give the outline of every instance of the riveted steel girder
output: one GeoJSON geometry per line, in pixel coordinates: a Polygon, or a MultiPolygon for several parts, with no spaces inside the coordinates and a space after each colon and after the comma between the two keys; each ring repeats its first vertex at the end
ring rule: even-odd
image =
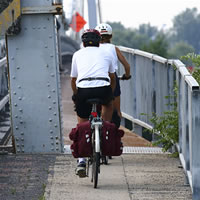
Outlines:
{"type": "Polygon", "coordinates": [[[62,118],[61,105],[59,67],[58,50],[58,39],[55,14],[57,12],[55,8],[52,11],[53,0],[21,0],[22,15],[21,16],[21,30],[19,34],[15,35],[8,35],[7,38],[8,62],[9,72],[9,86],[11,109],[12,133],[14,137],[16,153],[59,153],[63,152],[62,125],[61,120],[62,118]]]}

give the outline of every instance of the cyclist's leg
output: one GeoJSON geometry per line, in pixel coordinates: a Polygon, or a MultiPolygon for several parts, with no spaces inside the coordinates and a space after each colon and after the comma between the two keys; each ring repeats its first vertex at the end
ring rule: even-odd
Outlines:
{"type": "Polygon", "coordinates": [[[102,116],[103,120],[107,121],[111,121],[112,117],[113,109],[113,105],[111,101],[110,103],[109,103],[106,105],[102,105],[102,116]]]}
{"type": "MultiPolygon", "coordinates": [[[[90,111],[91,106],[86,103],[87,95],[88,91],[83,89],[78,89],[77,98],[77,100],[75,104],[75,110],[77,114],[78,123],[81,123],[87,121],[89,117],[90,111]]],[[[76,175],[77,175],[81,178],[82,178],[86,177],[87,173],[86,172],[86,162],[85,158],[79,158],[78,161],[77,167],[75,171],[76,171],[76,175]]]]}
{"type": "Polygon", "coordinates": [[[105,87],[103,92],[101,96],[102,102],[102,113],[101,113],[103,120],[107,121],[111,121],[112,117],[113,109],[113,95],[112,90],[110,86],[106,86],[108,87],[105,87]]]}
{"type": "Polygon", "coordinates": [[[116,77],[116,86],[114,92],[114,98],[115,96],[113,103],[113,110],[117,110],[117,112],[121,119],[121,113],[120,104],[120,100],[121,90],[118,75],[117,77],[117,73],[115,73],[116,77]]]}
{"type": "Polygon", "coordinates": [[[115,97],[115,98],[113,102],[113,109],[116,110],[117,110],[117,112],[120,118],[122,117],[120,106],[120,96],[119,96],[115,97]]]}
{"type": "Polygon", "coordinates": [[[87,99],[88,99],[88,95],[90,90],[88,89],[82,88],[80,89],[79,87],[77,94],[77,99],[75,103],[75,110],[77,114],[77,119],[79,124],[80,123],[87,121],[89,117],[91,109],[92,106],[86,103],[87,99]]]}
{"type": "Polygon", "coordinates": [[[82,118],[78,116],[77,117],[78,123],[82,123],[83,122],[88,121],[88,118],[82,118]]]}

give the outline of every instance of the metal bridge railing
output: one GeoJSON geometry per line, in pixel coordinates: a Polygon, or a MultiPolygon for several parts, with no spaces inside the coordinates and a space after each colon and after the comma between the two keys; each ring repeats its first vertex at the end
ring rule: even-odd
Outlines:
{"type": "Polygon", "coordinates": [[[180,159],[187,176],[188,180],[193,192],[193,199],[199,199],[200,195],[200,155],[199,157],[200,147],[199,143],[200,141],[200,90],[199,85],[195,79],[191,75],[187,70],[183,64],[178,60],[173,62],[177,68],[176,78],[179,86],[178,104],[179,114],[179,142],[178,147],[180,159]]]}
{"type": "Polygon", "coordinates": [[[8,84],[7,71],[6,67],[7,63],[6,64],[6,59],[5,57],[1,59],[0,60],[0,112],[4,107],[6,103],[7,103],[9,99],[8,92],[8,84]]]}
{"type": "Polygon", "coordinates": [[[9,141],[11,135],[10,132],[11,128],[10,127],[10,120],[9,107],[8,103],[9,103],[8,84],[7,64],[6,57],[0,59],[0,151],[4,151],[5,150],[7,151],[12,148],[11,146],[7,145],[7,144],[9,141]],[[5,145],[6,144],[6,147],[5,145]]]}
{"type": "MultiPolygon", "coordinates": [[[[126,58],[131,66],[131,74],[133,78],[128,81],[121,81],[122,94],[121,97],[121,106],[124,116],[131,119],[136,123],[147,128],[152,128],[152,125],[148,116],[151,116],[153,112],[160,116],[164,111],[172,109],[170,104],[175,100],[172,98],[164,98],[167,96],[174,96],[174,82],[176,78],[176,72],[172,66],[172,63],[166,59],[149,53],[138,50],[131,49],[123,47],[120,47],[126,58]],[[147,115],[141,115],[141,113],[145,113],[147,115]]],[[[123,68],[119,62],[119,74],[123,74],[123,68]]]]}
{"type": "MultiPolygon", "coordinates": [[[[177,144],[178,149],[181,162],[188,178],[193,194],[193,199],[199,199],[200,193],[200,144],[199,146],[200,138],[200,92],[199,85],[195,79],[191,75],[183,63],[178,60],[168,60],[159,56],[138,50],[123,47],[119,47],[131,66],[131,71],[132,79],[128,81],[121,81],[121,106],[123,118],[127,119],[135,124],[137,124],[142,127],[152,129],[152,125],[148,117],[155,113],[161,116],[164,111],[172,109],[170,104],[175,100],[172,98],[164,98],[168,96],[174,96],[174,84],[176,80],[178,87],[178,97],[177,97],[179,117],[179,144],[177,144]],[[147,115],[141,115],[141,113],[145,113],[147,115]]],[[[124,72],[123,68],[119,62],[119,74],[123,74],[124,72]]]]}

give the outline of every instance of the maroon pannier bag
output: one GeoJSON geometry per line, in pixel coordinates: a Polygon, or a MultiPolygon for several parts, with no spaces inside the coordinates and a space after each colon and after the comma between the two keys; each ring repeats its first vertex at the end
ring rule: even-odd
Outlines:
{"type": "Polygon", "coordinates": [[[77,124],[77,127],[72,129],[69,135],[70,140],[74,141],[73,142],[70,147],[72,152],[72,156],[73,154],[74,158],[89,157],[92,155],[92,141],[91,136],[92,136],[90,123],[91,122],[87,121],[79,124],[77,124]]]}
{"type": "Polygon", "coordinates": [[[118,129],[114,123],[111,123],[107,121],[105,121],[103,122],[102,135],[102,155],[107,156],[119,156],[122,154],[123,150],[123,145],[121,141],[122,136],[123,138],[124,132],[124,131],[120,129],[118,129]]]}

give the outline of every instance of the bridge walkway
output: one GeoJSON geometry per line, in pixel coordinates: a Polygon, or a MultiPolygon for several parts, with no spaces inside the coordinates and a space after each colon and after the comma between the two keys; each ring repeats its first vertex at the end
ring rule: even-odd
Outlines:
{"type": "MultiPolygon", "coordinates": [[[[80,200],[84,199],[91,200],[123,200],[188,200],[192,199],[192,194],[189,185],[185,185],[185,176],[183,170],[180,166],[179,159],[155,150],[150,151],[149,142],[131,132],[126,130],[125,136],[123,139],[124,145],[134,146],[140,146],[138,151],[134,153],[126,151],[120,157],[114,157],[110,160],[108,165],[102,165],[99,180],[98,188],[94,189],[89,177],[81,179],[75,175],[76,159],[73,158],[71,154],[66,153],[61,155],[50,155],[26,154],[22,155],[18,154],[4,155],[0,155],[0,200],[30,200],[34,199],[59,200],[80,200]]],[[[61,75],[62,100],[63,104],[64,140],[65,145],[70,145],[68,134],[72,127],[76,126],[76,117],[73,110],[73,105],[71,101],[71,92],[68,75],[61,75]]]]}
{"type": "Polygon", "coordinates": [[[100,199],[105,200],[173,200],[188,200],[193,199],[189,185],[184,185],[184,174],[182,168],[179,168],[179,159],[170,157],[168,154],[151,154],[139,153],[137,154],[124,154],[119,157],[115,157],[111,160],[109,160],[109,165],[102,165],[99,180],[98,188],[94,190],[92,183],[90,182],[90,178],[83,178],[81,179],[75,175],[76,160],[70,155],[36,155],[32,154],[26,155],[0,155],[0,200],[30,200],[34,199],[59,200],[80,200],[84,199],[91,200],[96,200],[100,199]]]}

